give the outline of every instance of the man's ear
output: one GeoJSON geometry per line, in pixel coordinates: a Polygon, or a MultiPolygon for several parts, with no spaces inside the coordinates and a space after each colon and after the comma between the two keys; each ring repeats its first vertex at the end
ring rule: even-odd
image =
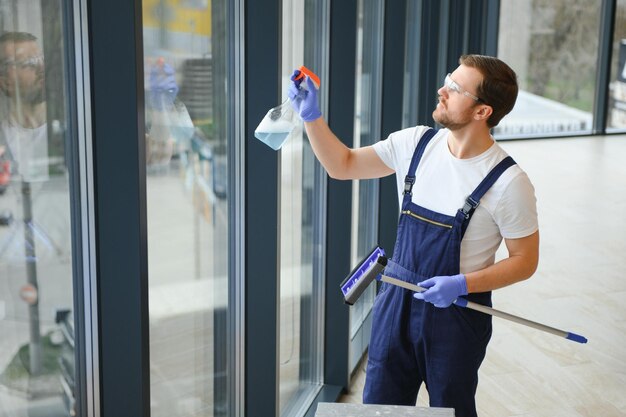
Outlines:
{"type": "Polygon", "coordinates": [[[480,105],[476,112],[475,111],[475,116],[474,116],[476,120],[486,120],[490,117],[493,112],[493,108],[491,106],[487,105],[480,105]]]}

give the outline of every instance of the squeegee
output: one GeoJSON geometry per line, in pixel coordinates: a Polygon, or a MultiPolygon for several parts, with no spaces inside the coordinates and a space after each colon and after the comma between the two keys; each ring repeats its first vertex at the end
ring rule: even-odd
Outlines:
{"type": "MultiPolygon", "coordinates": [[[[354,304],[369,285],[375,279],[416,292],[422,292],[427,290],[415,284],[403,281],[399,279],[383,275],[382,273],[387,264],[387,258],[383,249],[376,247],[350,274],[340,285],[346,303],[350,305],[354,304]]],[[[456,306],[467,308],[517,323],[580,343],[587,343],[587,339],[580,335],[574,333],[561,330],[514,315],[459,297],[454,302],[456,306]]]]}

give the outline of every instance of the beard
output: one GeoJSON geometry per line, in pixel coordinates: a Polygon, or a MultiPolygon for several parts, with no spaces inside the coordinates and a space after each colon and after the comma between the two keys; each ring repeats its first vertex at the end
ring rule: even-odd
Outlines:
{"type": "Polygon", "coordinates": [[[466,112],[457,116],[458,117],[453,118],[444,110],[446,110],[442,103],[440,102],[433,112],[432,116],[435,122],[448,129],[453,131],[461,129],[470,124],[471,120],[471,115],[472,109],[470,109],[466,112]]]}
{"type": "Polygon", "coordinates": [[[23,86],[18,89],[14,83],[10,88],[6,81],[0,84],[0,92],[9,98],[27,105],[36,105],[45,102],[46,98],[43,76],[30,86],[23,86]]]}
{"type": "Polygon", "coordinates": [[[45,86],[44,82],[43,77],[41,77],[31,86],[26,87],[28,88],[22,88],[19,92],[22,103],[31,105],[35,105],[43,103],[46,99],[45,90],[45,86]]]}
{"type": "Polygon", "coordinates": [[[26,92],[22,91],[21,98],[23,103],[26,103],[31,105],[35,105],[43,103],[46,99],[45,92],[45,88],[36,88],[34,89],[30,89],[26,92]]]}

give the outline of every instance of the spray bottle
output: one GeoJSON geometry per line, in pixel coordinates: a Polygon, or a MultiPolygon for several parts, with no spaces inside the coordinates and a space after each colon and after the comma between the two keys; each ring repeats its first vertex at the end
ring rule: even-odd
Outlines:
{"type": "MultiPolygon", "coordinates": [[[[255,130],[254,134],[256,138],[275,150],[279,150],[288,139],[297,131],[296,127],[299,127],[300,123],[294,112],[289,99],[287,99],[278,106],[270,109],[255,130]]],[[[319,89],[320,83],[319,77],[304,66],[299,67],[300,73],[296,79],[300,79],[305,76],[309,76],[319,89]]]]}

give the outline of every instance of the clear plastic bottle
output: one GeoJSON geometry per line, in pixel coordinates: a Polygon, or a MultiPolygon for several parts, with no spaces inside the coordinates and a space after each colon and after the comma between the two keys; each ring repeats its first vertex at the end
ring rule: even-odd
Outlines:
{"type": "Polygon", "coordinates": [[[269,110],[256,129],[254,133],[255,137],[273,149],[276,150],[280,149],[294,131],[299,122],[296,118],[290,103],[289,98],[280,105],[269,110]]]}
{"type": "MultiPolygon", "coordinates": [[[[298,133],[301,122],[294,112],[289,99],[288,99],[276,107],[270,109],[255,130],[254,134],[256,138],[275,150],[279,150],[288,139],[298,133]]],[[[314,73],[304,66],[299,67],[301,74],[296,78],[302,78],[306,75],[312,78],[318,88],[320,84],[320,80],[314,73]]]]}

